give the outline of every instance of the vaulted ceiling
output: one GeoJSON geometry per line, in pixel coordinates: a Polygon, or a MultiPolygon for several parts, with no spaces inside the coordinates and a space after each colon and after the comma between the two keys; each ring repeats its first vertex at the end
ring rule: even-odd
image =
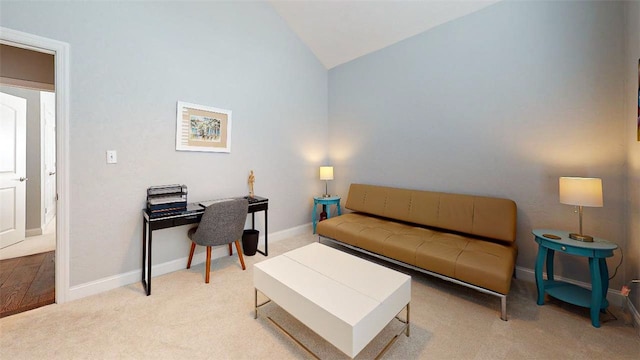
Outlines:
{"type": "Polygon", "coordinates": [[[389,0],[365,1],[346,0],[336,1],[286,1],[270,0],[271,4],[323,64],[329,69],[375,51],[444,23],[474,12],[497,2],[497,0],[475,0],[471,1],[457,0],[421,0],[417,1],[389,0]]]}

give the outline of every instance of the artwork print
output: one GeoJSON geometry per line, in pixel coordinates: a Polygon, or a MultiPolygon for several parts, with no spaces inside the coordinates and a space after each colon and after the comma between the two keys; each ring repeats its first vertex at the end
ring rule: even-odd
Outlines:
{"type": "Polygon", "coordinates": [[[191,115],[190,118],[190,130],[188,143],[192,146],[209,142],[220,142],[220,135],[221,119],[203,116],[191,115]]]}
{"type": "Polygon", "coordinates": [[[176,150],[187,151],[225,152],[230,153],[231,127],[231,111],[222,109],[182,102],[178,102],[177,112],[176,145],[176,150]]]}

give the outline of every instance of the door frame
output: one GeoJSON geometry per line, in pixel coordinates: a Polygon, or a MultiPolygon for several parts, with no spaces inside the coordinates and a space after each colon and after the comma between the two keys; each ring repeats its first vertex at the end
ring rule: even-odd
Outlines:
{"type": "Polygon", "coordinates": [[[56,190],[58,198],[56,205],[57,216],[55,265],[55,291],[56,303],[61,304],[69,300],[70,285],[69,268],[69,212],[70,206],[69,197],[70,193],[69,188],[69,48],[69,44],[63,42],[18,31],[0,26],[0,43],[54,55],[54,60],[56,104],[56,167],[57,177],[56,190]]]}
{"type": "MultiPolygon", "coordinates": [[[[41,113],[40,118],[40,143],[41,149],[40,156],[41,162],[40,173],[41,177],[40,188],[40,233],[43,234],[49,222],[47,218],[47,211],[46,213],[48,197],[48,183],[50,175],[48,174],[46,166],[47,160],[49,153],[47,145],[47,134],[49,130],[46,123],[44,113],[44,108],[42,105],[43,93],[48,93],[53,94],[55,100],[55,91],[39,90],[40,98],[40,109],[41,113]]],[[[56,210],[55,199],[52,211],[54,214],[56,210]]],[[[54,103],[54,132],[55,130],[55,101],[54,103]]],[[[55,162],[55,149],[53,149],[54,155],[54,164],[55,162]]],[[[50,194],[55,197],[56,189],[54,189],[55,194],[50,194]]],[[[54,176],[54,182],[57,177],[54,176]]],[[[53,142],[56,142],[55,137],[53,142]]]]}

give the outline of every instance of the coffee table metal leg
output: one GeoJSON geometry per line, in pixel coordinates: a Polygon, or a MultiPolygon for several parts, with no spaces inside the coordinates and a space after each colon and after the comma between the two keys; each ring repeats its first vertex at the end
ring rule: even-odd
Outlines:
{"type": "Polygon", "coordinates": [[[255,312],[254,319],[257,319],[258,313],[258,308],[270,302],[271,300],[269,299],[264,302],[260,304],[258,304],[258,292],[257,288],[254,288],[254,300],[255,312]]]}
{"type": "MultiPolygon", "coordinates": [[[[398,316],[394,317],[401,322],[405,324],[402,328],[386,345],[378,354],[374,359],[380,359],[393,344],[403,332],[408,338],[410,335],[410,302],[402,309],[406,309],[406,320],[401,320],[398,316]]],[[[266,317],[283,332],[287,335],[301,347],[316,359],[321,359],[297,339],[290,333],[274,320],[270,317],[266,317]]],[[[255,291],[256,317],[257,319],[257,308],[271,301],[269,300],[263,304],[257,305],[257,288],[255,291]]]]}
{"type": "Polygon", "coordinates": [[[409,337],[410,331],[410,302],[405,306],[406,310],[406,321],[401,319],[397,315],[395,318],[406,325],[401,329],[401,331],[396,334],[378,354],[375,358],[376,360],[381,358],[403,332],[404,332],[407,337],[409,337]]]}
{"type": "Polygon", "coordinates": [[[320,360],[320,358],[303,344],[298,340],[290,333],[283,328],[283,327],[270,317],[267,317],[268,321],[269,320],[275,325],[283,332],[287,335],[301,347],[316,359],[320,360]]]}
{"type": "Polygon", "coordinates": [[[406,336],[409,337],[410,335],[410,303],[408,303],[406,307],[407,309],[406,329],[406,336]]]}

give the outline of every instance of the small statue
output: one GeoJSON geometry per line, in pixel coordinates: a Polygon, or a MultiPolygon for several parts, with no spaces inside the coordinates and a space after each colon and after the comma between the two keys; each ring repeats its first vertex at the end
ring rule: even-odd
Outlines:
{"type": "Polygon", "coordinates": [[[254,198],[254,188],[255,178],[253,170],[251,170],[250,173],[248,180],[249,188],[249,197],[254,198]]]}

